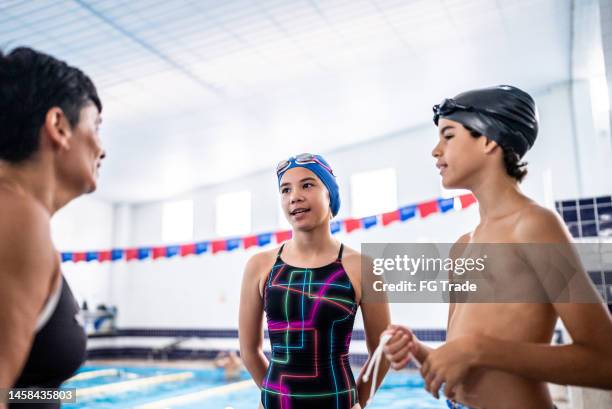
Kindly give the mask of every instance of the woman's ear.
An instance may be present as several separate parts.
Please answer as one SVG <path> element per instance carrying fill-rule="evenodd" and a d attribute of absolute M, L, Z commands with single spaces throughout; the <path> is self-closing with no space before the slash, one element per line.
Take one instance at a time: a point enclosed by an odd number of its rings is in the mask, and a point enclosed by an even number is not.
<path fill-rule="evenodd" d="M 68 150 L 70 149 L 70 139 L 72 131 L 71 126 L 68 119 L 61 108 L 57 107 L 52 107 L 45 116 L 45 120 L 43 126 L 44 133 L 51 142 L 52 145 Z"/>

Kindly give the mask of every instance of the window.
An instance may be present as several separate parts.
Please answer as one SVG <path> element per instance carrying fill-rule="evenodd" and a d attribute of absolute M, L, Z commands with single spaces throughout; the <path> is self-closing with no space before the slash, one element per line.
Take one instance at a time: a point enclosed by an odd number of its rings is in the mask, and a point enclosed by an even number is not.
<path fill-rule="evenodd" d="M 193 240 L 193 227 L 194 213 L 192 200 L 180 200 L 163 204 L 162 215 L 162 240 L 166 243 L 177 243 Z"/>
<path fill-rule="evenodd" d="M 590 78 L 590 88 L 593 118 L 596 131 L 600 134 L 605 135 L 609 134 L 610 130 L 610 118 L 609 114 L 610 108 L 608 88 L 607 80 L 605 74 Z"/>
<path fill-rule="evenodd" d="M 397 196 L 397 190 L 396 171 L 392 168 L 388 168 L 358 173 L 351 176 L 351 185 L 352 217 L 357 218 L 380 214 L 398 209 Z"/>
<path fill-rule="evenodd" d="M 251 232 L 251 193 L 247 191 L 236 192 L 219 195 L 216 200 L 216 232 L 219 236 L 224 237 L 248 234 Z"/>

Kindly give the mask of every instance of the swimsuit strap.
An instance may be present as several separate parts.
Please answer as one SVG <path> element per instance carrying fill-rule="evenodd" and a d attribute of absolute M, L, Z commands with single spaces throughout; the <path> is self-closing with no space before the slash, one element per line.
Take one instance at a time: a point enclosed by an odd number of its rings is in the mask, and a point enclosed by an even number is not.
<path fill-rule="evenodd" d="M 343 250 L 344 246 L 342 242 L 341 244 L 337 260 L 339 262 L 341 262 L 343 253 Z"/>
<path fill-rule="evenodd" d="M 280 259 L 281 254 L 284 248 L 285 243 L 283 243 L 279 249 L 277 253 L 277 260 Z"/>

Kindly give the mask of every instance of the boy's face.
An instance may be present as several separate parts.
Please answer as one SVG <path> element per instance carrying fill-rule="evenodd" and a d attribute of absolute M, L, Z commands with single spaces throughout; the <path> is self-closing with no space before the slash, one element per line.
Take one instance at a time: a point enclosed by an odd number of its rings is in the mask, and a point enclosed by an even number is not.
<path fill-rule="evenodd" d="M 483 137 L 473 137 L 467 129 L 460 123 L 444 118 L 440 118 L 438 123 L 439 137 L 439 141 L 432 151 L 432 155 L 437 159 L 436 165 L 440 171 L 443 186 L 448 189 L 463 188 L 469 188 L 473 184 L 475 175 L 484 167 L 487 156 L 487 138 Z"/>

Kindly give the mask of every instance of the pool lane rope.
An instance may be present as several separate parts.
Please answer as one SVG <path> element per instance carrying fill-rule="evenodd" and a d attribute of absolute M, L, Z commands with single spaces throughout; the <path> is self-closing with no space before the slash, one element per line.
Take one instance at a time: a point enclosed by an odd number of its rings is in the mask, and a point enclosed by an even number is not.
<path fill-rule="evenodd" d="M 173 382 L 178 382 L 193 378 L 195 373 L 191 372 L 181 372 L 179 373 L 169 374 L 153 376 L 144 378 L 125 381 L 78 389 L 77 392 L 77 398 L 80 398 L 88 396 L 95 396 L 113 393 L 119 393 L 131 390 L 144 388 L 154 385 Z"/>
<path fill-rule="evenodd" d="M 207 399 L 214 396 L 225 395 L 247 388 L 256 387 L 256 385 L 253 380 L 245 380 L 224 385 L 182 395 L 172 397 L 157 401 L 144 404 L 136 407 L 135 409 L 164 409 L 178 405 L 182 405 Z"/>
<path fill-rule="evenodd" d="M 80 381 L 92 379 L 100 377 L 116 377 L 120 375 L 120 370 L 113 368 L 111 369 L 107 369 L 88 371 L 82 372 L 70 378 L 67 382 Z"/>

